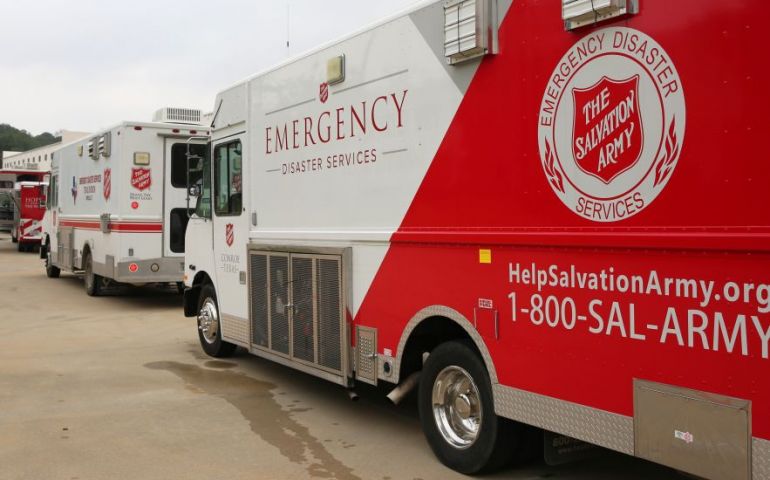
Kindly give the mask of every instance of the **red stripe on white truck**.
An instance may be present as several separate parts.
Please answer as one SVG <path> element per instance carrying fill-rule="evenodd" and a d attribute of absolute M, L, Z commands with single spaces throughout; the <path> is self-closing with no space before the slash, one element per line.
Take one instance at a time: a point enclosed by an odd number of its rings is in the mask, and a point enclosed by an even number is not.
<path fill-rule="evenodd" d="M 160 233 L 164 230 L 161 222 L 110 222 L 110 228 L 112 231 L 129 233 Z M 59 225 L 64 228 L 66 227 L 84 230 L 101 230 L 101 225 L 100 221 L 62 220 Z"/>

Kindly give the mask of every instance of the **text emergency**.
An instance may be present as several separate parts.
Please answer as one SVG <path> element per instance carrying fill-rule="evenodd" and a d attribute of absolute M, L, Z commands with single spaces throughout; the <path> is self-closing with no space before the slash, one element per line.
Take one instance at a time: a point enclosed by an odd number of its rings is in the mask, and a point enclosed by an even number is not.
<path fill-rule="evenodd" d="M 289 121 L 282 125 L 270 126 L 265 129 L 265 155 L 291 150 L 298 150 L 320 144 L 325 144 L 372 133 L 382 133 L 394 128 L 402 128 L 404 124 L 403 109 L 409 90 L 403 90 L 402 92 L 379 96 L 371 100 L 366 100 L 356 104 L 347 105 L 331 110 L 326 110 L 315 116 L 306 116 Z"/>

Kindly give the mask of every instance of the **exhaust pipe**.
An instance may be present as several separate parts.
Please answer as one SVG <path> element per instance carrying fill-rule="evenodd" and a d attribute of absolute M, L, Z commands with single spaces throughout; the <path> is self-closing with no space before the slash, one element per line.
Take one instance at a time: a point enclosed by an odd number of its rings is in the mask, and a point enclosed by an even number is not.
<path fill-rule="evenodd" d="M 347 392 L 348 395 L 350 400 L 354 402 L 358 401 L 359 399 L 359 397 L 357 393 L 353 390 L 352 389 L 348 389 Z"/>
<path fill-rule="evenodd" d="M 390 392 L 387 397 L 394 405 L 398 405 L 419 383 L 420 371 L 413 373 L 405 380 Z"/>

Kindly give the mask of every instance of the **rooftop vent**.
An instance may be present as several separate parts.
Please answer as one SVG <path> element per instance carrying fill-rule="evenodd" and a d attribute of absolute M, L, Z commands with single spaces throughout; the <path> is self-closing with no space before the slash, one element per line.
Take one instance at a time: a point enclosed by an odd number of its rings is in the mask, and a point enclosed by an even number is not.
<path fill-rule="evenodd" d="M 603 21 L 612 19 L 624 15 L 638 13 L 639 9 L 638 0 L 562 0 L 562 17 L 565 23 L 566 30 L 570 30 L 587 25 L 592 25 Z"/>
<path fill-rule="evenodd" d="M 153 119 L 154 122 L 169 123 L 192 124 L 197 125 L 201 125 L 201 110 L 196 109 L 178 108 L 166 107 L 155 112 Z"/>

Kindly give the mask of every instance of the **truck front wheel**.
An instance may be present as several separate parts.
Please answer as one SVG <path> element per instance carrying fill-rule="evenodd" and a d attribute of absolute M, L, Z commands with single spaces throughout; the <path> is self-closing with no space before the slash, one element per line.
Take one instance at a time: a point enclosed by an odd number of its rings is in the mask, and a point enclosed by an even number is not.
<path fill-rule="evenodd" d="M 202 348 L 208 355 L 218 358 L 230 357 L 236 351 L 236 345 L 230 343 L 223 340 L 221 334 L 221 329 L 220 318 L 215 290 L 211 284 L 207 284 L 201 289 L 201 293 L 199 299 L 197 321 L 199 338 Z"/>
<path fill-rule="evenodd" d="M 512 459 L 520 440 L 513 424 L 495 414 L 490 380 L 484 364 L 477 354 L 467 343 L 460 341 L 451 341 L 436 347 L 427 358 L 420 379 L 418 399 L 420 417 L 424 433 L 431 448 L 440 461 L 448 467 L 465 474 L 472 474 L 494 470 L 503 466 L 507 460 Z"/>

